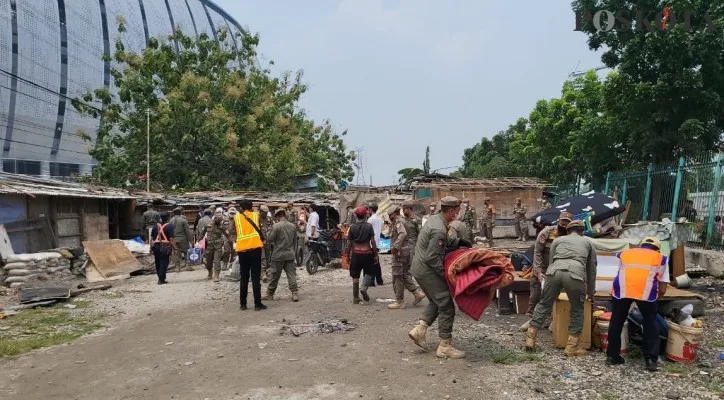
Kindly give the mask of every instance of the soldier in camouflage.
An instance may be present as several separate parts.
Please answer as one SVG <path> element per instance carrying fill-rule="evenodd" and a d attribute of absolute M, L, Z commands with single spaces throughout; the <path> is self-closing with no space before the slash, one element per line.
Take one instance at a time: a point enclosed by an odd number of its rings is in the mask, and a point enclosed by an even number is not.
<path fill-rule="evenodd" d="M 522 204 L 521 198 L 516 198 L 516 202 L 513 208 L 513 212 L 515 220 L 515 227 L 517 238 L 517 240 L 525 242 L 527 240 L 528 228 L 526 218 L 527 206 Z"/>
<path fill-rule="evenodd" d="M 260 228 L 265 238 L 268 237 L 274 224 L 273 218 L 271 216 L 268 206 L 262 204 L 259 209 L 260 211 Z M 269 266 L 271 265 L 270 255 L 271 257 L 271 244 L 266 241 L 262 251 L 262 264 L 261 281 L 266 284 L 269 280 L 268 275 Z"/>
<path fill-rule="evenodd" d="M 393 289 L 395 296 L 395 302 L 388 305 L 388 309 L 405 309 L 404 296 L 406 289 L 415 295 L 415 299 L 414 304 L 418 304 L 425 296 L 415 283 L 409 271 L 410 261 L 410 251 L 407 228 L 405 222 L 405 218 L 400 215 L 400 208 L 394 204 L 388 212 L 392 225 L 390 238 L 392 258 L 392 267 Z"/>
<path fill-rule="evenodd" d="M 548 195 L 544 193 L 542 196 L 542 201 L 541 206 L 539 210 L 539 212 L 541 212 L 547 209 L 552 207 L 552 204 L 550 203 Z"/>
<path fill-rule="evenodd" d="M 413 258 L 411 272 L 426 295 L 429 302 L 418 324 L 408 335 L 418 346 L 427 349 L 426 334 L 428 326 L 437 319 L 439 336 L 441 340 L 436 353 L 438 357 L 459 359 L 465 356 L 464 352 L 454 348 L 451 343 L 453 326 L 455 314 L 455 304 L 446 282 L 444 268 L 444 258 L 447 252 L 462 247 L 472 247 L 471 243 L 464 239 L 453 239 L 448 236 L 448 225 L 458 214 L 460 210 L 460 201 L 453 196 L 447 196 L 441 199 L 441 209 L 439 213 L 429 218 L 421 230 L 417 242 Z"/>
<path fill-rule="evenodd" d="M 193 271 L 193 267 L 187 265 L 186 260 L 188 250 L 193 246 L 194 236 L 186 217 L 183 213 L 183 207 L 178 206 L 173 211 L 174 215 L 169 222 L 174 228 L 175 236 L 174 238 L 177 244 L 177 247 L 172 254 L 172 261 L 177 272 L 181 272 L 182 269 Z"/>
<path fill-rule="evenodd" d="M 226 269 L 231 267 L 234 262 L 236 258 L 236 253 L 234 250 L 235 238 L 231 237 L 228 238 L 224 237 L 224 239 L 221 263 L 222 261 L 222 270 L 226 270 Z M 223 229 L 228 232 L 231 232 L 231 228 L 234 223 L 234 218 L 237 213 L 236 207 L 231 206 L 227 211 L 227 213 L 224 217 L 223 222 Z"/>
<path fill-rule="evenodd" d="M 491 200 L 487 196 L 484 200 L 485 207 L 483 209 L 481 220 L 481 230 L 480 234 L 487 239 L 487 243 L 489 247 L 493 247 L 493 229 L 495 226 L 495 206 L 491 204 Z"/>
<path fill-rule="evenodd" d="M 465 208 L 462 220 L 465 224 L 466 228 L 466 237 L 463 238 L 473 243 L 474 239 L 474 235 L 477 230 L 477 213 L 475 208 L 470 204 L 470 200 L 468 198 L 464 198 L 462 202 Z"/>
<path fill-rule="evenodd" d="M 221 262 L 224 244 L 225 241 L 230 241 L 231 237 L 228 231 L 225 227 L 223 213 L 217 213 L 214 216 L 210 223 L 208 221 L 201 231 L 202 235 L 206 235 L 206 245 L 205 254 L 206 268 L 209 274 L 207 279 L 213 279 L 214 283 L 220 281 Z"/>
<path fill-rule="evenodd" d="M 549 263 L 550 249 L 552 243 L 554 239 L 567 233 L 566 227 L 572 220 L 572 214 L 564 211 L 560 213 L 557 224 L 545 227 L 538 235 L 534 247 L 532 273 L 529 279 L 530 283 L 530 289 L 529 306 L 527 312 L 528 317 L 532 318 L 534 310 L 541 298 L 542 292 L 542 283 Z M 531 322 L 530 320 L 520 327 L 520 331 L 527 331 Z"/>

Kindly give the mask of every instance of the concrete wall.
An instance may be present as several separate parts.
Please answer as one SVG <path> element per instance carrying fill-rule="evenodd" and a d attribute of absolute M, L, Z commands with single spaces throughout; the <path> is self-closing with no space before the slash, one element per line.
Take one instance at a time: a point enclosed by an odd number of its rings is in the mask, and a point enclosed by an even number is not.
<path fill-rule="evenodd" d="M 710 275 L 719 278 L 724 278 L 724 253 L 716 251 L 690 248 L 685 248 L 685 256 L 686 264 L 693 264 L 698 265 L 707 270 Z"/>

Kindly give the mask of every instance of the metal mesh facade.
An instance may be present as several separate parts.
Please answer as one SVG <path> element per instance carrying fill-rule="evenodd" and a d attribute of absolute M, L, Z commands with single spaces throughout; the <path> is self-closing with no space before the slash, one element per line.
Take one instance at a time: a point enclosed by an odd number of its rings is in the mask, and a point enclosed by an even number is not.
<path fill-rule="evenodd" d="M 238 22 L 210 0 L 0 0 L 0 138 L 2 170 L 6 172 L 59 177 L 90 172 L 94 161 L 88 152 L 94 141 L 84 143 L 78 132 L 81 130 L 93 138 L 103 120 L 79 115 L 69 101 L 99 87 L 113 87 L 110 71 L 113 64 L 104 62 L 101 57 L 104 52 L 111 52 L 118 34 L 117 25 L 121 17 L 125 22 L 124 41 L 132 52 L 142 50 L 150 37 L 167 37 L 176 27 L 192 37 L 205 33 L 210 37 L 217 37 L 218 29 L 227 29 L 235 35 L 242 29 Z M 222 46 L 234 49 L 239 45 L 231 35 Z"/>

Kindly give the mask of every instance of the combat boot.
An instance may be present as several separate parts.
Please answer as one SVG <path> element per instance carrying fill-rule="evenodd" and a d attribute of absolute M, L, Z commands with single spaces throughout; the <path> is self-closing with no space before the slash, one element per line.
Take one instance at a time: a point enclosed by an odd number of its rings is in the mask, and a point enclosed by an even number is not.
<path fill-rule="evenodd" d="M 525 347 L 526 351 L 535 351 L 536 347 L 536 338 L 538 330 L 536 327 L 530 326 L 529 326 L 527 330 L 525 343 Z"/>
<path fill-rule="evenodd" d="M 266 301 L 273 301 L 274 299 L 274 293 L 269 291 L 267 291 L 266 295 L 261 298 L 261 300 Z"/>
<path fill-rule="evenodd" d="M 578 347 L 579 340 L 578 336 L 569 335 L 567 344 L 564 350 L 564 354 L 570 357 L 575 356 L 579 356 L 586 355 L 587 351 Z"/>
<path fill-rule="evenodd" d="M 219 282 L 220 280 L 220 271 L 215 271 L 217 270 L 213 271 L 213 276 L 212 278 L 213 282 Z"/>
<path fill-rule="evenodd" d="M 422 300 L 426 298 L 426 296 L 424 292 L 420 289 L 418 289 L 413 293 L 415 298 L 413 304 L 414 305 L 415 305 L 419 304 Z"/>
<path fill-rule="evenodd" d="M 299 300 L 298 293 L 297 291 L 293 291 L 291 294 L 291 298 L 293 302 L 298 302 Z"/>
<path fill-rule="evenodd" d="M 464 352 L 454 348 L 451 343 L 451 339 L 442 339 L 436 352 L 437 357 L 442 358 L 461 359 L 465 357 L 465 353 Z"/>
<path fill-rule="evenodd" d="M 519 331 L 522 332 L 527 332 L 530 327 L 530 324 L 531 320 L 526 321 L 524 324 L 519 327 Z"/>
<path fill-rule="evenodd" d="M 208 274 L 206 278 L 207 280 L 211 280 L 213 278 L 212 271 L 210 268 L 208 271 L 207 269 L 208 273 Z"/>
<path fill-rule="evenodd" d="M 420 320 L 417 326 L 411 330 L 408 334 L 411 340 L 413 340 L 415 344 L 424 349 L 427 350 L 428 348 L 426 340 L 426 335 L 428 324 L 424 321 Z"/>
<path fill-rule="evenodd" d="M 268 276 L 267 271 L 262 271 L 261 275 L 261 279 L 262 283 L 268 283 Z"/>
<path fill-rule="evenodd" d="M 406 307 L 403 301 L 396 300 L 396 301 L 389 304 L 388 305 L 388 309 L 405 309 Z"/>

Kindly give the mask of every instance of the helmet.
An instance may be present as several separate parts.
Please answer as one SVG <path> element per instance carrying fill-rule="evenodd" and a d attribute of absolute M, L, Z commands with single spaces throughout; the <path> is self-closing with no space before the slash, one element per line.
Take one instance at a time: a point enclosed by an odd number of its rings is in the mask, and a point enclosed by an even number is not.
<path fill-rule="evenodd" d="M 647 244 L 651 246 L 656 248 L 658 251 L 661 247 L 661 244 L 658 238 L 654 237 L 647 237 L 642 240 L 640 244 L 642 245 Z"/>

